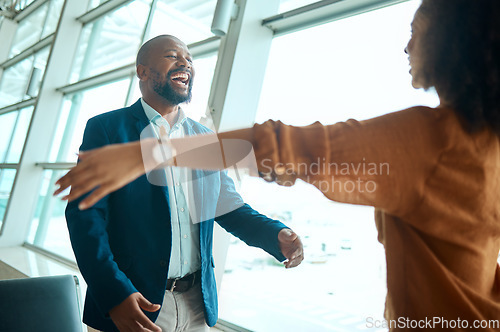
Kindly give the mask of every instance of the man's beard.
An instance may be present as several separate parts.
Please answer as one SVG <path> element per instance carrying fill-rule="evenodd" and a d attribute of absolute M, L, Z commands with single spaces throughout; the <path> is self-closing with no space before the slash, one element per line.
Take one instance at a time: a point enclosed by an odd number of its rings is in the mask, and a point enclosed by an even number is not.
<path fill-rule="evenodd" d="M 183 103 L 187 103 L 191 101 L 192 93 L 192 88 L 193 80 L 191 76 L 189 80 L 187 93 L 186 95 L 176 92 L 174 88 L 171 86 L 171 82 L 170 78 L 172 74 L 178 71 L 182 71 L 183 70 L 176 69 L 168 72 L 166 76 L 166 80 L 163 84 L 160 80 L 160 76 L 161 76 L 159 72 L 154 71 L 155 76 L 156 76 L 153 82 L 153 90 L 159 95 L 171 103 L 171 104 L 176 105 Z"/>

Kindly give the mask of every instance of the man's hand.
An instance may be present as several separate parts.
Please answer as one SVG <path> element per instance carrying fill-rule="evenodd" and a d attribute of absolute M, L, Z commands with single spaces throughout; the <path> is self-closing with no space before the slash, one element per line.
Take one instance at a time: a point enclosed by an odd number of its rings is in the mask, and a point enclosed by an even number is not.
<path fill-rule="evenodd" d="M 160 305 L 150 303 L 141 293 L 137 292 L 132 294 L 121 303 L 110 310 L 109 314 L 115 325 L 116 325 L 120 332 L 134 332 L 139 331 L 141 332 L 146 331 L 161 332 L 161 328 L 156 325 L 143 313 L 141 309 L 150 312 L 154 312 L 160 309 Z"/>
<path fill-rule="evenodd" d="M 284 263 L 286 268 L 290 268 L 298 266 L 304 258 L 303 251 L 303 245 L 298 235 L 289 228 L 284 228 L 279 232 L 278 237 L 279 245 L 282 253 L 287 259 Z"/>

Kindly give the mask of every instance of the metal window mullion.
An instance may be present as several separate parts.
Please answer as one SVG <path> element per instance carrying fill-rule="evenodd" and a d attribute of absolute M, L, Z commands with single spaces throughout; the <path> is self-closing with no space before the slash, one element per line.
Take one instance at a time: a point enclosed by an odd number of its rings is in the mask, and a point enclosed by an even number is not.
<path fill-rule="evenodd" d="M 198 58 L 216 53 L 218 52 L 220 45 L 222 39 L 218 36 L 214 36 L 198 42 L 189 44 L 188 47 L 193 57 L 194 58 Z"/>
<path fill-rule="evenodd" d="M 133 0 L 108 0 L 102 4 L 86 13 L 78 17 L 77 20 L 83 24 L 87 24 L 97 19 L 118 8 L 132 1 Z"/>
<path fill-rule="evenodd" d="M 16 169 L 16 171 L 19 167 L 19 164 L 17 163 L 0 163 L 0 169 Z"/>
<path fill-rule="evenodd" d="M 396 4 L 409 1 L 410 0 L 324 0 L 283 13 L 266 18 L 262 21 L 262 25 L 267 27 L 272 30 L 276 36 L 285 34 L 323 24 L 353 16 Z"/>
<path fill-rule="evenodd" d="M 69 94 L 85 90 L 102 85 L 108 83 L 114 82 L 121 79 L 125 78 L 135 73 L 135 68 L 134 64 L 130 64 L 98 75 L 80 81 L 75 83 L 64 86 L 56 89 L 59 93 L 60 92 L 64 94 Z"/>
<path fill-rule="evenodd" d="M 12 58 L 11 58 L 0 64 L 0 68 L 5 68 L 10 67 L 25 59 L 34 54 L 38 51 L 52 44 L 53 41 L 55 37 L 55 36 L 54 32 L 23 51 Z"/>
<path fill-rule="evenodd" d="M 34 164 L 38 167 L 40 167 L 46 170 L 68 170 L 75 166 L 76 166 L 76 162 L 41 162 Z"/>
<path fill-rule="evenodd" d="M 15 111 L 20 110 L 27 107 L 34 106 L 36 102 L 37 97 L 35 97 L 8 106 L 1 108 L 0 109 L 0 115 Z"/>
<path fill-rule="evenodd" d="M 36 0 L 29 5 L 17 14 L 15 15 L 13 19 L 18 22 L 22 20 L 38 9 L 40 7 L 44 5 L 48 0 Z"/>

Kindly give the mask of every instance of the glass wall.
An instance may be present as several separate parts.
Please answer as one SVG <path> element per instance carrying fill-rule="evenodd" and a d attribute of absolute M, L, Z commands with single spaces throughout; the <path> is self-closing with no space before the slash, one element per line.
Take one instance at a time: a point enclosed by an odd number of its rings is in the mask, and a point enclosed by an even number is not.
<path fill-rule="evenodd" d="M 260 212 L 281 220 L 300 235 L 305 247 L 305 261 L 296 269 L 286 270 L 261 250 L 249 248 L 234 237 L 231 243 L 220 293 L 220 317 L 254 331 L 357 331 L 366 329 L 366 318 L 383 319 L 386 289 L 384 252 L 382 245 L 378 243 L 372 208 L 339 204 L 328 200 L 315 188 L 300 181 L 293 187 L 283 187 L 253 178 L 245 178 L 242 182 L 240 192 L 248 203 Z M 437 95 L 412 89 L 407 56 L 403 51 L 410 36 L 410 23 L 419 1 L 412 1 L 280 37 L 274 39 L 262 91 L 256 122 L 262 122 L 270 118 L 294 125 L 307 125 L 317 121 L 329 124 L 353 118 L 362 120 L 419 104 L 434 106 L 438 104 Z"/>

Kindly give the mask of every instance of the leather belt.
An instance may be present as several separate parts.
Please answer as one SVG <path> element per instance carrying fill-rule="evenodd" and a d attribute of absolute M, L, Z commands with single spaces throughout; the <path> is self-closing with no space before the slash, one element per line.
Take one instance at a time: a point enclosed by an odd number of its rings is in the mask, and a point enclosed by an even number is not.
<path fill-rule="evenodd" d="M 167 279 L 166 289 L 172 292 L 174 291 L 177 292 L 185 292 L 201 281 L 201 270 L 198 271 L 180 278 Z"/>

